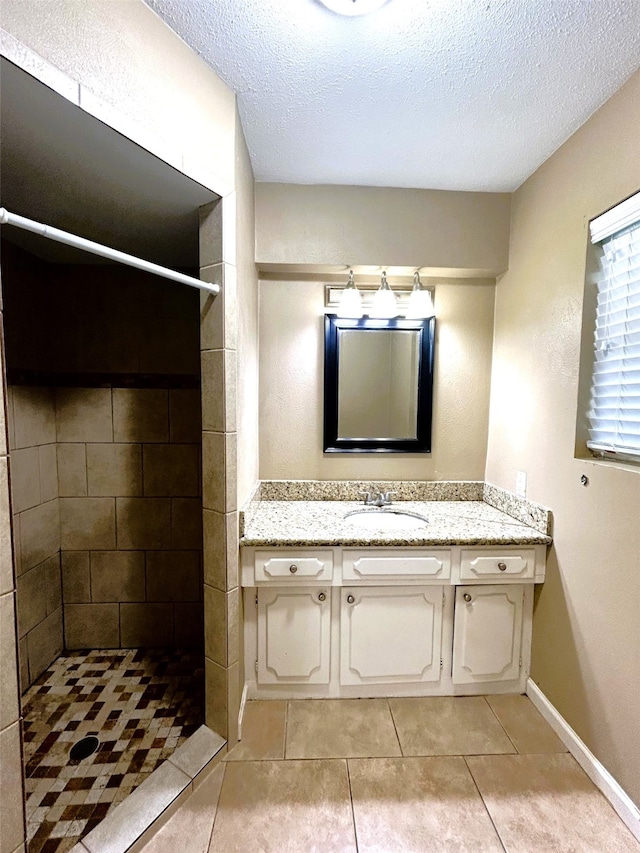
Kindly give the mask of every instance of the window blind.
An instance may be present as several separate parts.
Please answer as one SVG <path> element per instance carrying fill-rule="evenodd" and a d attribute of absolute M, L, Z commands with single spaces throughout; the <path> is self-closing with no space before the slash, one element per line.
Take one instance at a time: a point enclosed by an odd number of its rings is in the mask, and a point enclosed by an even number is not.
<path fill-rule="evenodd" d="M 640 458 L 640 192 L 622 204 L 624 217 L 616 217 L 616 208 L 591 223 L 592 240 L 600 245 L 599 269 L 596 275 L 597 307 L 594 340 L 594 362 L 591 389 L 591 402 L 588 414 L 590 423 L 588 446 L 592 451 L 624 457 Z M 629 226 L 629 208 L 635 203 L 635 222 Z M 623 229 L 608 234 L 617 226 Z"/>

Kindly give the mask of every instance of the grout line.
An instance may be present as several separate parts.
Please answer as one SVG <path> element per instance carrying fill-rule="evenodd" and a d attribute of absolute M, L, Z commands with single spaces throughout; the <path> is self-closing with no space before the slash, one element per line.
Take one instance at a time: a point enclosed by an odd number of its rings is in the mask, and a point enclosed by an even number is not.
<path fill-rule="evenodd" d="M 477 783 L 467 760 L 467 756 L 461 756 L 464 762 L 473 784 L 476 789 L 490 821 L 494 829 L 497 838 L 503 850 L 507 853 L 507 849 L 496 824 L 482 795 L 482 793 Z"/>
<path fill-rule="evenodd" d="M 500 726 L 504 732 L 509 741 L 515 749 L 515 754 L 520 754 L 518 749 L 515 743 L 511 737 L 500 719 L 500 718 L 488 700 L 486 696 L 482 696 L 491 712 L 498 722 Z"/>
<path fill-rule="evenodd" d="M 386 700 L 391 718 L 393 724 L 396 737 L 400 751 L 401 757 L 405 757 L 405 755 L 399 735 L 395 719 L 391 707 L 390 702 L 388 697 L 386 697 Z"/>
<path fill-rule="evenodd" d="M 359 847 L 355 811 L 353 801 L 353 795 L 350 774 L 349 760 L 345 759 L 349 792 L 349 796 L 351 808 L 355 846 L 356 853 L 358 853 Z"/>

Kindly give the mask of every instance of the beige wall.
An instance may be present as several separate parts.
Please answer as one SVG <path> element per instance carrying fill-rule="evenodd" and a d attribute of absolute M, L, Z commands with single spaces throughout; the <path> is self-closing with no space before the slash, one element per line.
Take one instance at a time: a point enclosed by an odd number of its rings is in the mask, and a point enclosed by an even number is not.
<path fill-rule="evenodd" d="M 260 478 L 265 479 L 427 479 L 432 480 L 483 479 L 485 467 L 495 284 L 491 281 L 444 280 L 436 282 L 435 301 L 437 315 L 434 388 L 433 449 L 432 454 L 322 454 L 324 334 L 323 330 L 324 286 L 321 281 L 260 281 Z"/>
<path fill-rule="evenodd" d="M 333 266 L 341 270 L 346 265 L 399 266 L 409 268 L 433 268 L 436 274 L 494 277 L 505 270 L 508 264 L 510 194 L 470 193 L 427 190 L 348 186 L 311 186 L 259 183 L 256 187 L 256 260 L 260 269 L 295 267 L 299 269 L 303 265 Z"/>
<path fill-rule="evenodd" d="M 497 285 L 495 340 L 487 469 L 487 480 L 513 491 L 517 469 L 528 472 L 528 497 L 554 510 L 554 543 L 547 576 L 535 610 L 532 676 L 547 696 L 629 794 L 640 804 L 640 716 L 638 709 L 640 674 L 640 524 L 640 471 L 601 462 L 574 459 L 574 445 L 588 220 L 636 191 L 640 185 L 640 73 L 636 75 L 515 193 L 513 203 L 510 269 Z M 589 477 L 588 487 L 579 482 L 583 473 Z"/>

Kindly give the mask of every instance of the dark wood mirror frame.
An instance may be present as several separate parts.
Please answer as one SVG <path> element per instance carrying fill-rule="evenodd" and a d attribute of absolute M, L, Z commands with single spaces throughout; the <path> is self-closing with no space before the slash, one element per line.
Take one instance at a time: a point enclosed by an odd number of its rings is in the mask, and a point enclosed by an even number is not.
<path fill-rule="evenodd" d="M 433 375 L 435 340 L 435 318 L 415 319 L 396 318 L 383 320 L 366 317 L 355 319 L 343 318 L 330 314 L 325 316 L 324 405 L 324 433 L 323 448 L 325 453 L 431 453 L 431 443 Z M 339 437 L 338 430 L 339 386 L 339 331 L 349 329 L 419 331 L 417 393 L 417 421 L 416 438 L 379 438 Z"/>

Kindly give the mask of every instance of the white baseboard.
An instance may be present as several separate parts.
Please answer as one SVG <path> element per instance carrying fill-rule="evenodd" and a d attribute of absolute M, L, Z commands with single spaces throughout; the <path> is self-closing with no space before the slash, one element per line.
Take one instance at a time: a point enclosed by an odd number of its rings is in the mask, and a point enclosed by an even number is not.
<path fill-rule="evenodd" d="M 248 695 L 248 691 L 249 685 L 246 681 L 242 693 L 239 709 L 238 718 L 238 741 L 242 741 L 242 731 L 243 721 L 246 703 Z"/>
<path fill-rule="evenodd" d="M 640 841 L 640 810 L 614 778 L 598 760 L 530 677 L 527 682 L 526 693 L 534 705 L 550 725 L 569 751 L 596 786 L 600 790 L 635 837 Z"/>

